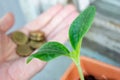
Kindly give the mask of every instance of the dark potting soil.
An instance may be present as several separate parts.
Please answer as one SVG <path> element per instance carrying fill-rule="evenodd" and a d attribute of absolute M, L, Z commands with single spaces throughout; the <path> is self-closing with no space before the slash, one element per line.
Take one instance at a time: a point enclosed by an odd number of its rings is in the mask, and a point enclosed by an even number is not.
<path fill-rule="evenodd" d="M 86 79 L 84 80 L 97 80 L 94 76 L 90 75 L 86 75 L 84 78 Z M 81 80 L 80 78 L 79 80 Z"/>

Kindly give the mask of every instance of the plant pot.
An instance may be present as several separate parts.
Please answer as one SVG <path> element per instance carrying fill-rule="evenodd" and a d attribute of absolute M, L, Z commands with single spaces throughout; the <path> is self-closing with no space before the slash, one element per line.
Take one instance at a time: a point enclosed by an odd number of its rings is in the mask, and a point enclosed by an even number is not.
<path fill-rule="evenodd" d="M 81 64 L 84 75 L 92 75 L 98 79 L 101 79 L 102 77 L 102 80 L 120 80 L 120 68 L 115 67 L 104 63 L 90 58 L 84 57 L 82 55 L 81 60 Z M 62 80 L 79 80 L 79 75 L 76 67 L 73 62 L 72 64 L 68 70 L 66 71 L 61 79 Z"/>

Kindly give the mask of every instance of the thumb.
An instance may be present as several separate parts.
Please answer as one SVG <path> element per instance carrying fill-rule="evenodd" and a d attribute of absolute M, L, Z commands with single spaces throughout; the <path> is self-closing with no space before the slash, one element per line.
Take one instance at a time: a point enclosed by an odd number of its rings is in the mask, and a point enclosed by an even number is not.
<path fill-rule="evenodd" d="M 5 32 L 11 28 L 14 22 L 14 17 L 12 13 L 7 13 L 4 17 L 3 16 L 1 20 L 0 18 L 0 32 Z"/>
<path fill-rule="evenodd" d="M 4 59 L 9 56 L 11 52 L 10 50 L 12 50 L 14 49 L 10 47 L 13 47 L 13 44 L 11 40 L 5 33 L 8 29 L 10 29 L 14 22 L 14 18 L 12 14 L 10 13 L 9 13 L 7 14 L 1 19 L 0 20 L 0 63 L 2 60 L 6 60 Z M 8 51 L 8 50 L 9 50 L 10 51 Z"/>

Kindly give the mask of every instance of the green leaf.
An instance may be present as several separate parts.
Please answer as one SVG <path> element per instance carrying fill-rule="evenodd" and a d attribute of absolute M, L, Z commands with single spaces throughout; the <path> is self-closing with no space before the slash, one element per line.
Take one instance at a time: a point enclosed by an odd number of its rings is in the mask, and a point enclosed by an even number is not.
<path fill-rule="evenodd" d="M 40 48 L 38 50 L 35 54 L 32 54 L 32 55 L 28 57 L 27 62 L 28 64 L 33 58 L 37 58 L 44 61 L 49 61 L 57 57 L 62 55 L 67 56 L 69 56 L 69 52 L 70 53 L 68 49 L 63 45 L 61 43 L 55 42 L 48 42 L 46 43 Z"/>
<path fill-rule="evenodd" d="M 91 6 L 89 7 L 82 12 L 80 14 L 73 22 L 70 27 L 69 32 L 69 37 L 72 47 L 76 50 L 78 48 L 80 48 L 80 46 L 82 39 L 89 29 L 92 24 L 95 14 L 96 9 L 95 8 L 94 6 Z"/>

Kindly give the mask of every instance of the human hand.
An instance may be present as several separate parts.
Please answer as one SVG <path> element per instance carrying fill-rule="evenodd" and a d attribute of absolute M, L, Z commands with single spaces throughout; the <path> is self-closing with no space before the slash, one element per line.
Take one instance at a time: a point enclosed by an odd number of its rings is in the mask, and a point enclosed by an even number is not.
<path fill-rule="evenodd" d="M 34 75 L 38 72 L 43 69 L 46 63 L 46 62 L 41 61 L 36 59 L 34 59 L 28 64 L 26 64 L 26 57 L 21 57 L 16 54 L 16 44 L 13 43 L 9 36 L 5 34 L 11 27 L 13 25 L 14 21 L 14 17 L 11 13 L 7 13 L 1 20 L 0 18 L 0 80 L 28 80 Z M 23 32 L 24 32 L 27 36 L 30 31 L 39 30 L 41 30 L 45 32 L 47 40 L 48 41 L 58 41 L 62 43 L 63 43 L 67 40 L 68 36 L 68 30 L 71 23 L 75 18 L 78 14 L 76 10 L 73 5 L 68 5 L 65 7 L 64 7 L 60 5 L 56 5 L 45 12 L 36 19 L 30 23 L 26 25 L 21 29 L 18 29 Z"/>

